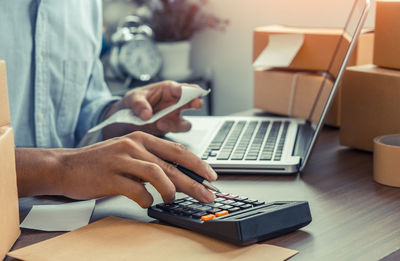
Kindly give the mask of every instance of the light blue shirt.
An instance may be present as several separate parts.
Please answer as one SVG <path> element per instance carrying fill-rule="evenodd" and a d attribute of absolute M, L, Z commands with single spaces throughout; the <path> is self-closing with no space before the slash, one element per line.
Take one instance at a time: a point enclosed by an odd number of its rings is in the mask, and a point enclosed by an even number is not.
<path fill-rule="evenodd" d="M 0 0 L 0 59 L 6 60 L 11 117 L 11 123 L 15 133 L 15 142 L 17 147 L 75 147 L 90 128 L 98 124 L 101 120 L 105 109 L 117 99 L 112 97 L 104 81 L 102 65 L 98 57 L 101 49 L 102 29 L 102 12 L 101 0 Z"/>

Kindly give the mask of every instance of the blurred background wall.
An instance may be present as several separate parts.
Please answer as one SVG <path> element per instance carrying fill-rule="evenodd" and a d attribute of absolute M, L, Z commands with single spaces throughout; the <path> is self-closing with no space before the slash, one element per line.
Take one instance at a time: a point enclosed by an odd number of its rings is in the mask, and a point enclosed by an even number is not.
<path fill-rule="evenodd" d="M 252 55 L 252 31 L 255 27 L 274 24 L 280 24 L 296 26 L 343 27 L 352 5 L 353 0 L 208 0 L 208 4 L 205 6 L 206 10 L 220 17 L 229 19 L 230 23 L 225 32 L 221 32 L 209 30 L 198 34 L 193 38 L 192 61 L 192 67 L 197 74 L 211 73 L 213 78 L 213 93 L 214 101 L 213 106 L 215 115 L 223 115 L 252 108 L 253 86 L 251 59 Z M 113 24 L 117 18 L 129 14 L 133 7 L 127 2 L 124 7 L 124 1 L 119 3 L 119 7 L 110 0 L 104 0 L 104 6 L 105 22 Z M 365 27 L 374 27 L 375 4 L 373 4 Z"/>

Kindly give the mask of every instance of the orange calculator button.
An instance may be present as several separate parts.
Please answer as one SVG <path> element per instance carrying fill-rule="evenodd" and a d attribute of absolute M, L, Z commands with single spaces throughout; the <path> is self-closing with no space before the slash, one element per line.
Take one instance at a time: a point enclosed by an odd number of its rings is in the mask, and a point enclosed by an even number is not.
<path fill-rule="evenodd" d="M 214 214 L 218 217 L 226 215 L 229 213 L 227 210 L 225 210 L 221 211 Z"/>
<path fill-rule="evenodd" d="M 212 214 L 207 214 L 209 215 L 202 216 L 201 219 L 203 221 L 205 221 L 213 219 L 215 216 Z"/>

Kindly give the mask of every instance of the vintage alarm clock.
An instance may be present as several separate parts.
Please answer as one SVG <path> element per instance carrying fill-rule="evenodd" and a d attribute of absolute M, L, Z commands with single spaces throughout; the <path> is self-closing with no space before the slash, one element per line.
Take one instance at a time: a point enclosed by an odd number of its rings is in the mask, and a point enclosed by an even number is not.
<path fill-rule="evenodd" d="M 142 23 L 139 17 L 135 16 L 127 16 L 120 23 L 115 33 L 111 36 L 112 46 L 110 57 L 110 65 L 112 70 L 116 77 L 122 80 L 128 80 L 148 81 L 154 78 L 159 72 L 162 66 L 162 57 L 157 47 L 152 40 L 153 32 L 151 28 L 147 25 Z"/>

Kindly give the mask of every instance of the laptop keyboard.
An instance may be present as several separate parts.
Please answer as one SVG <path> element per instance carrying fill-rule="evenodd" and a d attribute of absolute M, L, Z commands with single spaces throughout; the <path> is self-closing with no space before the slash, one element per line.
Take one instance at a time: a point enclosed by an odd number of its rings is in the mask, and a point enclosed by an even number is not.
<path fill-rule="evenodd" d="M 216 158 L 216 160 L 246 160 L 253 161 L 257 160 L 270 161 L 272 160 L 277 161 L 281 160 L 289 123 L 285 121 L 275 121 L 271 123 L 270 121 L 238 121 L 235 125 L 235 121 L 225 121 L 203 154 L 201 159 L 206 160 L 212 158 Z M 278 142 L 278 136 L 281 131 L 281 134 Z"/>

